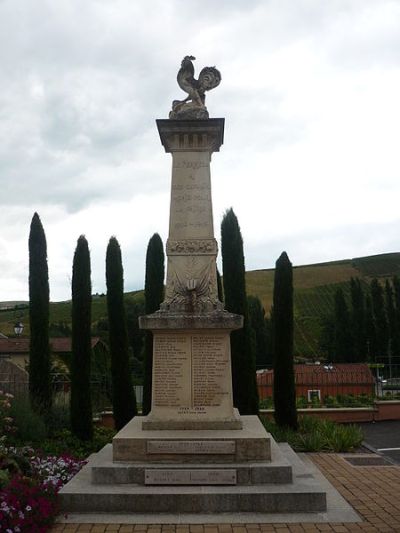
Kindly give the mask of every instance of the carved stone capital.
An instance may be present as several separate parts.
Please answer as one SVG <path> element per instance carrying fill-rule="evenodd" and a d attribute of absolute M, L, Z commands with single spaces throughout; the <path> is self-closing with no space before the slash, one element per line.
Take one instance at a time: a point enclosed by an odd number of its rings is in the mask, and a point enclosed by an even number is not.
<path fill-rule="evenodd" d="M 223 143 L 224 127 L 224 118 L 214 118 L 212 119 L 199 119 L 195 120 L 177 119 L 159 119 L 156 121 L 161 140 L 166 152 L 191 151 L 189 152 L 203 151 L 212 153 L 218 151 Z"/>
<path fill-rule="evenodd" d="M 207 255 L 216 256 L 218 252 L 218 247 L 216 239 L 201 239 L 179 240 L 174 240 L 168 239 L 166 247 L 167 254 L 168 256 L 175 255 Z"/>

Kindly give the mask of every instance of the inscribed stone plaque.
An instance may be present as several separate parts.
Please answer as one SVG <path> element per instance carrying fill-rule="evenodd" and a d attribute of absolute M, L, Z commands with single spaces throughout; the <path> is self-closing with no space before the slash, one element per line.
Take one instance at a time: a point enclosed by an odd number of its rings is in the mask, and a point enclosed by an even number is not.
<path fill-rule="evenodd" d="M 211 192 L 209 160 L 209 152 L 188 153 L 177 152 L 173 153 L 173 168 L 171 190 L 170 221 L 169 238 L 202 238 L 213 237 L 213 226 Z"/>
<path fill-rule="evenodd" d="M 145 484 L 148 485 L 235 485 L 237 481 L 236 469 L 145 469 Z"/>
<path fill-rule="evenodd" d="M 154 337 L 153 385 L 153 405 L 159 407 L 179 407 L 187 404 L 187 375 L 190 371 L 190 337 L 186 335 L 173 335 L 158 335 Z"/>
<path fill-rule="evenodd" d="M 225 397 L 230 394 L 230 383 L 227 383 L 226 376 L 229 371 L 230 362 L 226 335 L 202 335 L 192 335 L 192 397 L 194 406 L 216 407 L 222 404 Z"/>
<path fill-rule="evenodd" d="M 147 441 L 147 453 L 152 454 L 235 454 L 235 442 L 230 440 L 218 441 L 205 440 L 203 441 L 192 441 L 162 440 L 158 441 L 155 440 L 151 441 Z"/>

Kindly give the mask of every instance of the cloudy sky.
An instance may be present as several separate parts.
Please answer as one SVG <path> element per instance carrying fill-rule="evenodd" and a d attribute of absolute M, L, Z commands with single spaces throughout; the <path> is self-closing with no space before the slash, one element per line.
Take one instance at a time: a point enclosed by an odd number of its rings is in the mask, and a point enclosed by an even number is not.
<path fill-rule="evenodd" d="M 93 292 L 103 292 L 105 251 L 110 235 L 116 235 L 122 247 L 126 290 L 142 288 L 147 241 L 155 231 L 167 240 L 171 157 L 162 150 L 155 124 L 156 118 L 167 118 L 172 100 L 184 97 L 175 80 L 182 56 L 193 53 L 198 73 L 205 65 L 216 65 L 222 73 L 222 84 L 206 96 L 211 117 L 225 117 L 225 141 L 221 151 L 213 156 L 212 175 L 215 231 L 217 239 L 223 212 L 231 206 L 237 214 L 243 234 L 247 269 L 270 268 L 283 249 L 296 265 L 400 250 L 400 165 L 399 161 L 400 89 L 400 0 L 375 0 L 107 0 L 0 0 L 0 301 L 27 299 L 28 257 L 27 244 L 30 221 L 35 210 L 39 213 L 47 236 L 52 301 L 70 298 L 70 283 L 73 252 L 80 234 L 86 234 L 91 250 Z"/>

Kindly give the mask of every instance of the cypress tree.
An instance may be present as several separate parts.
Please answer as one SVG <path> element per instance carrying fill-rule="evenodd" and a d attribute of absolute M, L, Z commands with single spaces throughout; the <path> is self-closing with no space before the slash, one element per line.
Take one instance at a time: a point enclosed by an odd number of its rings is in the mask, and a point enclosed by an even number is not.
<path fill-rule="evenodd" d="M 392 358 L 397 357 L 399 350 L 399 331 L 397 327 L 397 323 L 396 310 L 394 300 L 394 292 L 391 283 L 386 279 L 385 286 L 385 300 L 386 312 L 388 327 L 388 350 L 389 364 L 391 369 L 392 362 Z"/>
<path fill-rule="evenodd" d="M 265 317 L 265 311 L 259 298 L 252 296 L 248 296 L 248 304 L 251 327 L 254 331 L 255 341 L 256 369 L 266 368 L 272 364 L 272 354 L 268 351 L 269 345 L 268 339 L 267 324 Z"/>
<path fill-rule="evenodd" d="M 297 418 L 293 350 L 293 335 L 294 325 L 293 302 L 293 279 L 292 264 L 284 251 L 276 262 L 273 299 L 274 355 L 274 391 L 275 421 L 279 426 L 297 429 Z"/>
<path fill-rule="evenodd" d="M 334 307 L 335 324 L 334 329 L 334 362 L 352 362 L 353 358 L 353 340 L 350 321 L 350 315 L 344 295 L 343 290 L 339 288 L 335 292 Z"/>
<path fill-rule="evenodd" d="M 91 440 L 93 436 L 91 396 L 90 383 L 91 355 L 91 300 L 90 257 L 87 240 L 84 236 L 79 236 L 73 262 L 72 285 L 72 346 L 71 369 L 71 431 L 79 438 L 83 440 Z"/>
<path fill-rule="evenodd" d="M 29 385 L 30 398 L 32 406 L 36 411 L 45 414 L 50 410 L 52 401 L 50 374 L 49 323 L 49 288 L 46 239 L 43 227 L 38 214 L 34 213 L 31 223 L 29 239 L 29 304 L 30 326 L 31 333 L 30 340 Z"/>
<path fill-rule="evenodd" d="M 395 275 L 392 280 L 393 288 L 393 293 L 395 312 L 395 324 L 394 328 L 396 340 L 393 347 L 393 355 L 396 359 L 394 360 L 396 361 L 400 360 L 400 279 Z"/>
<path fill-rule="evenodd" d="M 146 258 L 145 289 L 145 313 L 150 314 L 158 311 L 163 300 L 164 294 L 164 253 L 162 241 L 158 233 L 155 233 L 149 241 L 147 249 Z M 151 409 L 152 377 L 153 339 L 152 333 L 147 331 L 145 337 L 144 370 L 143 405 L 142 409 L 143 415 L 147 415 Z"/>
<path fill-rule="evenodd" d="M 258 413 L 258 395 L 256 377 L 255 356 L 248 310 L 245 282 L 245 269 L 243 249 L 243 242 L 237 218 L 232 209 L 229 209 L 224 215 L 221 226 L 221 242 L 223 273 L 223 282 L 226 310 L 243 316 L 244 320 L 243 329 L 231 332 L 231 345 L 233 396 L 234 404 L 238 409 L 241 415 L 254 414 Z"/>
<path fill-rule="evenodd" d="M 351 318 L 351 322 L 353 334 L 353 339 L 354 343 L 353 348 L 353 362 L 361 362 L 365 361 L 367 352 L 366 347 L 365 316 L 365 299 L 360 280 L 357 278 L 351 278 L 350 287 L 352 307 Z"/>
<path fill-rule="evenodd" d="M 367 358 L 368 362 L 375 363 L 377 359 L 377 342 L 376 327 L 372 309 L 372 304 L 370 295 L 367 295 L 366 298 L 365 317 L 366 331 L 367 353 Z"/>
<path fill-rule="evenodd" d="M 381 362 L 388 356 L 388 323 L 385 308 L 383 288 L 375 277 L 370 284 L 372 308 L 376 331 L 376 343 L 377 357 L 381 359 Z"/>
<path fill-rule="evenodd" d="M 106 261 L 107 304 L 109 327 L 109 341 L 111 360 L 113 411 L 116 429 L 118 430 L 125 426 L 137 413 L 136 401 L 129 364 L 129 348 L 123 287 L 123 270 L 120 245 L 115 237 L 111 237 L 107 248 Z"/>

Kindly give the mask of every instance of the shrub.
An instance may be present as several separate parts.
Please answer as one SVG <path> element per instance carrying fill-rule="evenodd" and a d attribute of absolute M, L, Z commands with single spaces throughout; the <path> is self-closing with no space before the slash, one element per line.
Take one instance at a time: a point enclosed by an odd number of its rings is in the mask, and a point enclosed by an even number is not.
<path fill-rule="evenodd" d="M 69 406 L 64 404 L 53 404 L 52 409 L 50 413 L 47 418 L 49 433 L 52 434 L 55 432 L 60 431 L 66 429 L 70 430 L 70 415 Z"/>
<path fill-rule="evenodd" d="M 299 424 L 298 431 L 288 430 L 283 430 L 277 426 L 274 422 L 266 420 L 262 420 L 265 427 L 273 436 L 279 442 L 288 442 L 296 452 L 318 452 L 322 451 L 339 452 L 345 452 L 350 451 L 359 446 L 364 438 L 361 430 L 358 426 L 350 425 L 341 425 L 329 420 L 322 420 L 311 417 L 304 416 L 299 418 Z"/>
<path fill-rule="evenodd" d="M 62 430 L 54 433 L 51 438 L 44 441 L 40 444 L 42 454 L 61 455 L 70 454 L 77 458 L 85 458 L 98 451 L 107 444 L 110 443 L 116 432 L 113 429 L 95 426 L 94 428 L 93 441 L 83 441 L 79 439 L 68 430 Z"/>
<path fill-rule="evenodd" d="M 4 443 L 11 434 L 15 433 L 16 429 L 14 424 L 14 420 L 11 414 L 11 402 L 13 398 L 13 395 L 0 391 L 0 443 Z"/>
<path fill-rule="evenodd" d="M 10 413 L 14 420 L 14 423 L 16 427 L 15 436 L 16 442 L 20 441 L 24 443 L 31 442 L 40 442 L 46 438 L 47 434 L 46 426 L 42 416 L 32 409 L 29 399 L 21 397 L 22 398 L 14 398 L 11 404 Z"/>
<path fill-rule="evenodd" d="M 259 408 L 262 409 L 272 409 L 273 407 L 273 399 L 269 397 L 262 399 L 259 402 Z"/>
<path fill-rule="evenodd" d="M 300 396 L 296 398 L 296 404 L 298 408 L 307 408 L 308 406 L 308 402 L 306 397 L 304 396 Z"/>

